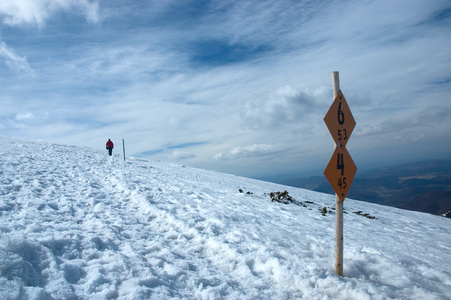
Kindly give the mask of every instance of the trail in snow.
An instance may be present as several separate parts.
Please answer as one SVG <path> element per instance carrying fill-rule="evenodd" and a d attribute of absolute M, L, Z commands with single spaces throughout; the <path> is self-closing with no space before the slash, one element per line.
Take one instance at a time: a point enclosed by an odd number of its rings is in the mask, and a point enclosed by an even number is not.
<path fill-rule="evenodd" d="M 0 218 L 0 297 L 7 299 L 162 299 L 177 298 L 200 299 L 400 299 L 451 299 L 451 273 L 445 264 L 451 257 L 451 225 L 448 219 L 421 213 L 411 212 L 350 200 L 345 201 L 345 278 L 334 275 L 334 214 L 332 208 L 334 200 L 331 196 L 220 173 L 137 159 L 131 159 L 125 162 L 118 156 L 109 157 L 104 153 L 90 149 L 0 138 L 1 147 Z M 298 205 L 270 202 L 268 192 L 288 190 Z M 371 220 L 352 213 L 359 209 L 378 218 Z M 326 206 L 330 212 L 323 217 L 318 210 Z"/>

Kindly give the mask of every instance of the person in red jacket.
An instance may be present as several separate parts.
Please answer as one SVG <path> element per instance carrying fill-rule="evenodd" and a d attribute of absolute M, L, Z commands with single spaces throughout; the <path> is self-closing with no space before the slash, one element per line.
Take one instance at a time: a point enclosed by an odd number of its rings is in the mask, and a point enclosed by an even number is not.
<path fill-rule="evenodd" d="M 112 156 L 112 151 L 114 146 L 113 142 L 109 139 L 106 144 L 106 148 L 109 152 L 109 156 Z"/>

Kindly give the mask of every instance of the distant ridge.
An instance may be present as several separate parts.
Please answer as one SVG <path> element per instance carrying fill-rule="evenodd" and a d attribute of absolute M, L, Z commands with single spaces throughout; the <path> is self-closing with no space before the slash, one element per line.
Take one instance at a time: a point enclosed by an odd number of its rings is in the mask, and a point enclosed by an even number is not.
<path fill-rule="evenodd" d="M 421 194 L 417 196 L 411 201 L 405 204 L 399 206 L 399 208 L 417 211 L 426 212 L 433 214 L 440 215 L 447 215 L 451 210 L 451 191 L 429 191 Z"/>
<path fill-rule="evenodd" d="M 348 194 L 348 198 L 354 199 L 411 210 L 424 212 L 441 215 L 451 210 L 451 161 L 443 160 L 433 160 L 401 164 L 357 173 L 350 190 Z M 305 188 L 310 190 L 332 194 L 334 193 L 324 176 L 315 176 L 308 178 L 295 178 L 278 180 L 273 178 L 271 181 L 291 186 Z"/>

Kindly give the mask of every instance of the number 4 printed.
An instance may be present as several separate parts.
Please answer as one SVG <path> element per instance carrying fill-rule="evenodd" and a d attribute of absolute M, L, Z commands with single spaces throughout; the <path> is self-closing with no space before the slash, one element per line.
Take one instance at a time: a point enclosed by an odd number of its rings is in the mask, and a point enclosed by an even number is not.
<path fill-rule="evenodd" d="M 337 153 L 337 170 L 341 170 L 341 176 L 345 175 L 344 174 L 344 168 L 343 153 Z"/>

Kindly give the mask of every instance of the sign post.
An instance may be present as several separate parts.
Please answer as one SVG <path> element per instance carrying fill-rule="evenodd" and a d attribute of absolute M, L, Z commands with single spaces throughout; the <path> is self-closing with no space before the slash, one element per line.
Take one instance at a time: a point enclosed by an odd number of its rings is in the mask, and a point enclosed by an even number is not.
<path fill-rule="evenodd" d="M 356 172 L 357 168 L 345 146 L 356 124 L 348 105 L 339 87 L 339 77 L 338 72 L 333 72 L 333 93 L 334 100 L 329 110 L 324 118 L 324 120 L 334 140 L 335 150 L 324 172 L 325 176 L 333 188 L 336 194 L 335 200 L 336 204 L 336 218 L 335 247 L 336 251 L 335 270 L 337 275 L 343 276 L 343 203 Z"/>
<path fill-rule="evenodd" d="M 125 144 L 124 139 L 122 139 L 123 145 L 123 150 L 124 162 L 126 160 L 125 151 Z"/>

